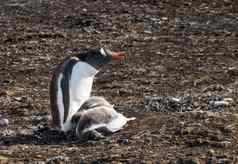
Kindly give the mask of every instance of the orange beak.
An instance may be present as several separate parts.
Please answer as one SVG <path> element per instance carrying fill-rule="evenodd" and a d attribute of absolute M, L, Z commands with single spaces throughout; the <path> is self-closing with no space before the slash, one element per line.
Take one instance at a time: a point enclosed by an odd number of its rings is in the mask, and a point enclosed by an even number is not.
<path fill-rule="evenodd" d="M 123 52 L 113 52 L 111 56 L 113 60 L 116 60 L 121 61 L 125 59 L 126 58 L 126 54 Z"/>

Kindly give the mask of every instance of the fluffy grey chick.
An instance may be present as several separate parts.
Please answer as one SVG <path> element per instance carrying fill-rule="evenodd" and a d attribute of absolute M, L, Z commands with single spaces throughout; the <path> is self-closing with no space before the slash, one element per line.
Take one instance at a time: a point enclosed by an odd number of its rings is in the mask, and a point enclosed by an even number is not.
<path fill-rule="evenodd" d="M 72 124 L 74 125 L 77 137 L 84 140 L 90 137 L 97 138 L 103 138 L 105 133 L 106 134 L 113 133 L 119 131 L 127 122 L 131 120 L 135 120 L 135 117 L 129 118 L 128 118 L 121 114 L 116 111 L 111 104 L 107 102 L 104 98 L 100 97 L 91 97 L 85 102 L 84 103 L 79 110 L 72 118 Z"/>

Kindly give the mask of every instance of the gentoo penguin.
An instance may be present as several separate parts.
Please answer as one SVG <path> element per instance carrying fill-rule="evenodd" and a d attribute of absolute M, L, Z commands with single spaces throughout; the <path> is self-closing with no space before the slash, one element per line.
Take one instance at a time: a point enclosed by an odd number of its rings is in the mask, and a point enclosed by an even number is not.
<path fill-rule="evenodd" d="M 71 120 L 72 124 L 75 129 L 77 137 L 82 140 L 86 140 L 90 137 L 99 138 L 103 138 L 105 134 L 110 134 L 119 131 L 127 122 L 131 120 L 135 120 L 135 118 L 134 117 L 128 118 L 121 114 L 116 111 L 111 104 L 107 102 L 104 98 L 100 97 L 90 97 L 81 107 L 78 112 L 74 114 Z"/>
<path fill-rule="evenodd" d="M 125 53 L 121 52 L 113 52 L 109 50 L 104 48 L 99 49 L 91 50 L 86 51 L 77 55 L 66 58 L 56 69 L 52 77 L 50 85 L 50 98 L 52 119 L 54 128 L 61 130 L 66 132 L 66 131 L 70 130 L 72 126 L 70 121 L 72 117 L 78 110 L 85 100 L 87 100 L 90 96 L 91 91 L 94 77 L 98 72 L 100 67 L 108 63 L 112 60 L 123 60 L 125 57 Z"/>

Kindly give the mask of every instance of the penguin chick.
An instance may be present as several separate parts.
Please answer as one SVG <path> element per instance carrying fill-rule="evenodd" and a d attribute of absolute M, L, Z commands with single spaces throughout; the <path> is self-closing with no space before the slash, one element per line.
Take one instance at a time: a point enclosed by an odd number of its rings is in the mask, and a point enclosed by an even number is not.
<path fill-rule="evenodd" d="M 116 111 L 104 98 L 100 97 L 93 97 L 91 98 L 90 98 L 82 105 L 83 110 L 80 108 L 78 112 L 73 116 L 71 121 L 74 126 L 76 133 L 77 137 L 80 139 L 88 139 L 86 138 L 92 136 L 95 138 L 103 138 L 105 134 L 106 135 L 114 133 L 120 130 L 127 122 L 131 120 L 135 120 L 134 116 L 133 118 L 128 118 L 121 114 Z M 86 110 L 83 107 L 90 107 L 86 109 Z"/>

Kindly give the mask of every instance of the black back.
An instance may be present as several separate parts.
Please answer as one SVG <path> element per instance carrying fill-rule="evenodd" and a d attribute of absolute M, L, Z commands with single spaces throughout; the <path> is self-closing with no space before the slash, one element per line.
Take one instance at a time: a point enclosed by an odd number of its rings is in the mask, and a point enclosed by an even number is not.
<path fill-rule="evenodd" d="M 58 80 L 61 73 L 63 76 L 60 85 L 61 85 L 63 98 L 64 110 L 64 122 L 67 118 L 69 106 L 69 80 L 70 80 L 73 67 L 78 61 L 77 59 L 71 57 L 67 57 L 62 63 L 58 65 L 53 74 L 52 79 L 50 85 L 50 98 L 51 110 L 53 125 L 55 127 L 61 128 L 60 125 L 60 115 L 57 103 L 58 84 Z"/>
<path fill-rule="evenodd" d="M 68 115 L 70 103 L 69 88 L 69 84 L 71 77 L 71 75 L 74 65 L 79 61 L 74 58 L 70 58 L 65 67 L 65 68 L 62 73 L 63 73 L 63 77 L 61 81 L 61 85 L 63 98 L 64 110 L 64 123 L 66 120 Z"/>

